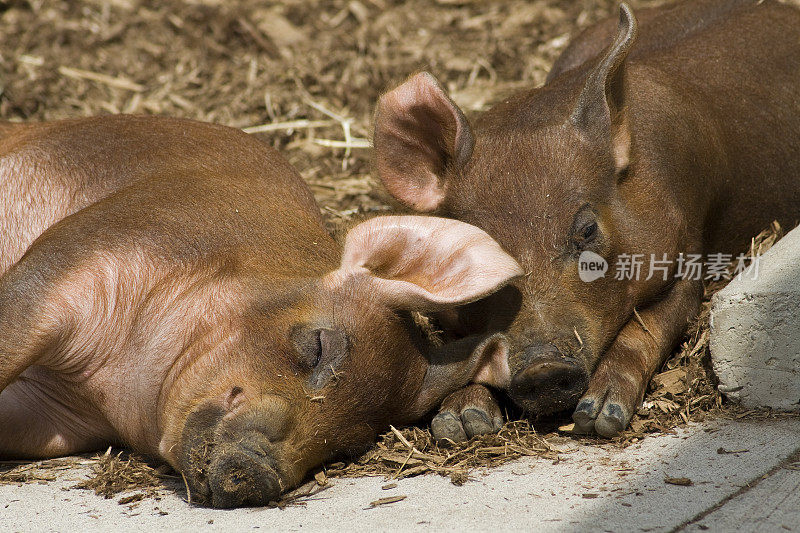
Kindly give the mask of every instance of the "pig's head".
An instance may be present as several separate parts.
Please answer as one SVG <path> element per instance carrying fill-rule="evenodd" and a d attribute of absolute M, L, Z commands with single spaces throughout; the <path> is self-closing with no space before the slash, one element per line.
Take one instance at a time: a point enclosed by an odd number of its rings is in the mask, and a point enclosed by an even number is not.
<path fill-rule="evenodd" d="M 438 405 L 444 396 L 472 380 L 496 385 L 507 380 L 508 367 L 498 348 L 498 338 L 468 338 L 449 345 L 435 347 L 415 325 L 411 313 L 440 311 L 481 298 L 522 274 L 519 265 L 484 232 L 463 222 L 431 217 L 379 217 L 355 226 L 347 235 L 339 268 L 312 277 L 243 276 L 231 273 L 231 281 L 219 280 L 215 289 L 218 302 L 236 302 L 246 293 L 246 305 L 211 319 L 211 325 L 189 339 L 179 366 L 173 368 L 163 410 L 161 454 L 184 474 L 192 502 L 224 507 L 265 504 L 302 480 L 308 470 L 338 455 L 363 451 L 388 424 L 410 423 Z"/>
<path fill-rule="evenodd" d="M 474 129 L 430 73 L 419 73 L 381 98 L 376 114 L 375 145 L 379 175 L 390 193 L 409 207 L 462 220 L 485 230 L 518 260 L 527 274 L 515 284 L 522 296 L 521 309 L 508 331 L 507 349 L 512 378 L 508 389 L 515 402 L 534 414 L 547 414 L 574 407 L 584 392 L 596 363 L 638 304 L 657 293 L 659 280 L 616 281 L 610 270 L 618 254 L 639 250 L 657 251 L 674 249 L 663 235 L 658 241 L 652 228 L 671 221 L 672 213 L 658 210 L 659 198 L 648 199 L 647 164 L 640 158 L 629 127 L 625 85 L 625 59 L 636 37 L 636 23 L 630 10 L 623 5 L 618 35 L 613 43 L 590 64 L 556 78 L 548 85 L 503 101 L 481 116 Z M 592 261 L 601 272 L 603 263 L 610 266 L 605 276 L 594 279 L 591 272 L 580 273 L 579 264 Z"/>

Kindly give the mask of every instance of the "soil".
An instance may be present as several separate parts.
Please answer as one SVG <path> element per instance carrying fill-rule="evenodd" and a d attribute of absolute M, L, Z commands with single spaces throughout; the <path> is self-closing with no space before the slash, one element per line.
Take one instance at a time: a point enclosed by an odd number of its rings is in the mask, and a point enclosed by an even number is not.
<path fill-rule="evenodd" d="M 53 2 L 45 0 L 0 0 L 0 120 L 29 121 L 118 113 L 150 113 L 198 119 L 246 129 L 283 152 L 309 184 L 333 228 L 355 217 L 396 208 L 376 181 L 369 148 L 372 115 L 378 95 L 420 69 L 432 72 L 470 116 L 516 90 L 541 84 L 552 62 L 579 30 L 616 12 L 617 0 L 287 0 L 279 2 L 208 0 L 96 0 Z M 411 476 L 431 471 L 450 476 L 454 483 L 464 483 L 473 468 L 498 464 L 527 454 L 558 460 L 557 439 L 587 439 L 556 428 L 569 419 L 542 421 L 511 420 L 498 435 L 477 438 L 463 445 L 438 446 L 422 426 L 388 432 L 369 453 L 351 462 L 328 465 L 316 474 L 314 484 L 322 488 L 330 476 L 355 475 Z M 724 405 L 708 368 L 707 297 L 703 315 L 655 379 L 629 431 L 612 443 L 619 446 L 706 416 L 752 416 Z M 113 453 L 95 458 L 97 474 L 83 485 L 107 496 L 141 487 L 149 495 L 160 476 L 170 476 L 137 459 Z M 66 468 L 59 460 L 34 465 L 0 464 L 0 482 L 42 482 L 53 478 L 47 467 Z M 764 248 L 771 244 L 781 229 L 773 228 L 757 239 Z M 663 0 L 628 0 L 634 8 L 663 4 Z M 720 287 L 709 286 L 707 296 Z"/>

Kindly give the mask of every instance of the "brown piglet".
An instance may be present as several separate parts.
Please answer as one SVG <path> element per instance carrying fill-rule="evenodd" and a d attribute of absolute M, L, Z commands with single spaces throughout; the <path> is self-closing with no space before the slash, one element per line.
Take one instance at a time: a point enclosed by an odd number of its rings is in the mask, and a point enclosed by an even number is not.
<path fill-rule="evenodd" d="M 444 396 L 474 380 L 491 384 L 507 380 L 507 361 L 497 357 L 498 337 L 473 336 L 439 347 L 415 325 L 413 314 L 444 310 L 484 297 L 522 273 L 518 264 L 484 232 L 463 222 L 433 217 L 400 216 L 372 218 L 351 228 L 342 248 L 326 231 L 312 195 L 298 173 L 272 148 L 239 130 L 186 120 L 123 115 L 35 124 L 0 124 L 0 457 L 44 458 L 122 445 L 166 461 L 185 476 L 190 501 L 217 507 L 266 504 L 301 481 L 308 470 L 335 456 L 364 450 L 387 425 L 411 423 L 439 404 Z"/>
<path fill-rule="evenodd" d="M 377 110 L 374 136 L 378 171 L 388 191 L 408 207 L 468 222 L 484 229 L 519 261 L 526 273 L 514 286 L 491 297 L 492 306 L 468 306 L 460 318 L 474 328 L 492 330 L 492 316 L 512 309 L 516 314 L 504 345 L 512 375 L 506 386 L 512 399 L 535 417 L 572 409 L 577 429 L 614 437 L 625 429 L 642 400 L 650 378 L 674 348 L 700 307 L 704 279 L 716 279 L 722 266 L 746 249 L 750 239 L 774 219 L 793 227 L 800 213 L 800 10 L 771 0 L 701 0 L 642 10 L 636 14 L 624 3 L 617 19 L 599 23 L 578 36 L 556 62 L 544 86 L 510 96 L 470 123 L 430 73 L 420 73 L 381 97 Z M 479 403 L 473 387 L 448 399 L 433 432 L 452 438 L 464 437 L 458 411 L 466 404 L 497 410 L 490 402 Z"/>

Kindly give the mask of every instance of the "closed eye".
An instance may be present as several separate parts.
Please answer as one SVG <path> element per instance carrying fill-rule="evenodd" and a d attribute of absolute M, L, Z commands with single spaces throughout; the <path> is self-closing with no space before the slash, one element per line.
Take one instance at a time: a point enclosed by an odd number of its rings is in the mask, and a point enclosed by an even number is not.
<path fill-rule="evenodd" d="M 322 330 L 316 330 L 313 341 L 313 346 L 311 351 L 309 354 L 309 358 L 308 363 L 310 364 L 310 368 L 314 368 L 319 365 L 322 358 L 323 353 L 323 349 L 321 336 Z"/>

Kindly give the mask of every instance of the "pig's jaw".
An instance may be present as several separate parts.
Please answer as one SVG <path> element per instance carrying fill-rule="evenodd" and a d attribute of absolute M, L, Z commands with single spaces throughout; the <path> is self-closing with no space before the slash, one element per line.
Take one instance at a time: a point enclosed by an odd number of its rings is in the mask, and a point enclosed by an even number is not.
<path fill-rule="evenodd" d="M 178 444 L 176 440 L 170 438 L 165 434 L 161 439 L 158 446 L 158 453 L 161 459 L 170 464 L 173 468 L 177 469 L 177 462 L 175 458 L 174 450 Z"/>
<path fill-rule="evenodd" d="M 281 493 L 299 483 L 309 467 L 319 463 L 314 457 L 298 454 L 305 446 L 296 442 L 284 429 L 263 427 L 260 422 L 265 417 L 271 419 L 269 409 L 263 410 L 263 402 L 229 408 L 222 399 L 208 401 L 195 408 L 179 423 L 174 423 L 159 444 L 159 454 L 183 475 L 190 501 L 197 504 L 222 508 L 254 505 L 261 506 L 278 499 Z"/>

